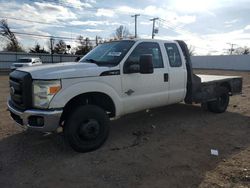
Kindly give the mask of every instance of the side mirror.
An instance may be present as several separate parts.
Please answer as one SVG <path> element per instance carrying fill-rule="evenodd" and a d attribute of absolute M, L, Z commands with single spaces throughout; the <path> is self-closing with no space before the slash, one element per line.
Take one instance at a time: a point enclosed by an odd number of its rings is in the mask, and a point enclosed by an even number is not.
<path fill-rule="evenodd" d="M 140 68 L 140 73 L 143 74 L 152 74 L 154 71 L 153 65 L 152 56 L 151 54 L 143 54 L 145 55 L 141 55 L 140 58 L 139 62 Z"/>
<path fill-rule="evenodd" d="M 129 61 L 127 62 L 126 63 L 124 67 L 124 73 L 128 74 L 135 73 L 139 73 L 140 71 L 140 67 L 138 63 L 130 62 Z"/>

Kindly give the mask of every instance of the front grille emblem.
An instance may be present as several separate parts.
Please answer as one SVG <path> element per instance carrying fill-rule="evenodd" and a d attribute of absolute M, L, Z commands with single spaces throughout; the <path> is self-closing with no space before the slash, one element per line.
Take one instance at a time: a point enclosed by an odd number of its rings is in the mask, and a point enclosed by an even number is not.
<path fill-rule="evenodd" d="M 130 89 L 124 93 L 127 94 L 129 96 L 135 92 L 134 90 Z"/>

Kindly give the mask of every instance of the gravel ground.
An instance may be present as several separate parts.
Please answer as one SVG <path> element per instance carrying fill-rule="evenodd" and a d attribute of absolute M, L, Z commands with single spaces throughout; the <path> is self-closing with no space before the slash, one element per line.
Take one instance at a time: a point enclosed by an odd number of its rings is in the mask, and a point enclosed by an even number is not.
<path fill-rule="evenodd" d="M 6 99 L 8 95 L 8 76 L 0 75 L 0 179 L 0 188 L 25 187 L 70 187 L 74 188 L 81 187 L 108 187 L 112 188 L 129 187 L 165 187 L 250 187 L 250 78 L 250 72 L 214 71 L 200 71 L 196 73 L 228 75 L 241 75 L 244 79 L 243 94 L 232 97 L 228 111 L 222 114 L 214 114 L 201 109 L 199 105 L 192 105 L 178 104 L 154 109 L 125 116 L 111 123 L 111 132 L 108 140 L 105 145 L 98 150 L 84 154 L 76 153 L 64 142 L 62 134 L 46 134 L 27 132 L 16 126 L 10 118 L 6 108 Z M 213 156 L 209 153 L 211 149 L 219 150 L 219 156 Z"/>

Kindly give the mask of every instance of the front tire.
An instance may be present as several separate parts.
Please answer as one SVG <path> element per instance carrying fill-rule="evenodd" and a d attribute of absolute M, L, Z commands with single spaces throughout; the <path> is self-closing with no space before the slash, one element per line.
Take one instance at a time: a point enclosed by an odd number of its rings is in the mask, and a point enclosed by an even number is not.
<path fill-rule="evenodd" d="M 207 109 L 212 112 L 217 113 L 221 113 L 225 112 L 228 106 L 229 102 L 229 91 L 226 87 L 222 87 L 220 88 L 219 89 L 219 95 L 216 100 L 208 102 L 207 103 Z"/>
<path fill-rule="evenodd" d="M 107 138 L 109 133 L 109 120 L 108 116 L 103 109 L 97 106 L 93 105 L 84 105 L 86 106 L 81 106 L 71 113 L 68 119 L 66 120 L 64 128 L 64 134 L 65 138 L 73 149 L 78 152 L 86 152 L 91 151 L 97 149 L 102 145 L 103 145 Z"/>

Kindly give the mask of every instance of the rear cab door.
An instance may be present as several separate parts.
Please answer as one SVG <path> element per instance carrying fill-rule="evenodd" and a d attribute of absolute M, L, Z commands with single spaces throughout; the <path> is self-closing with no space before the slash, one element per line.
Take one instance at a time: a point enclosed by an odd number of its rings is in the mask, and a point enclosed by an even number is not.
<path fill-rule="evenodd" d="M 167 57 L 166 63 L 168 64 L 169 70 L 169 104 L 173 103 L 177 103 L 183 101 L 185 97 L 186 93 L 187 76 L 187 72 L 185 63 L 185 59 L 179 46 L 177 42 L 164 42 L 164 50 L 163 54 Z"/>

